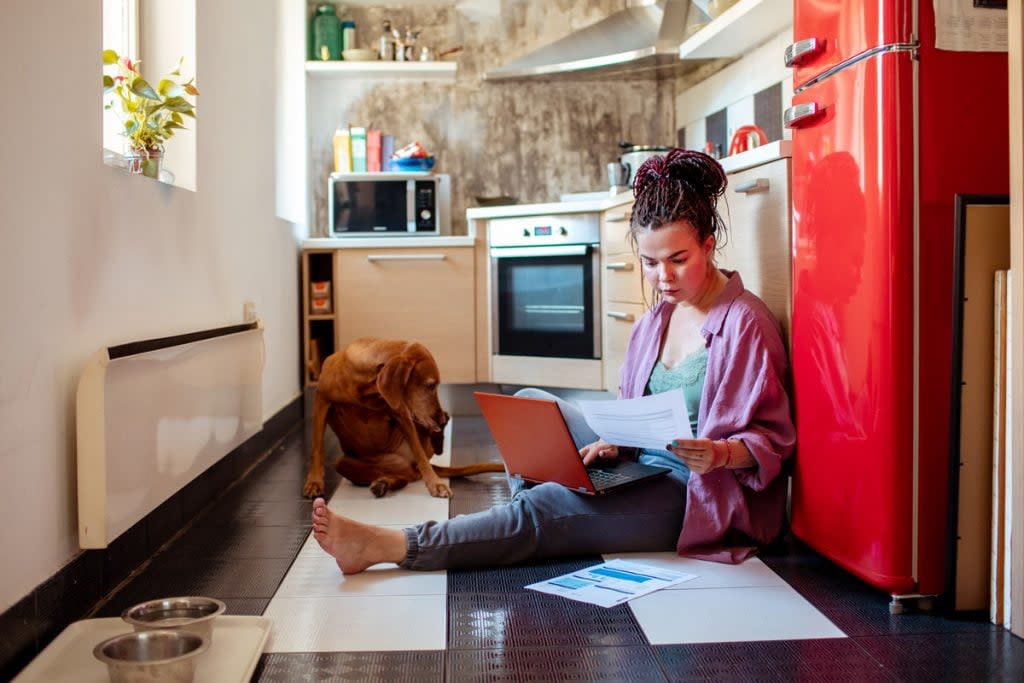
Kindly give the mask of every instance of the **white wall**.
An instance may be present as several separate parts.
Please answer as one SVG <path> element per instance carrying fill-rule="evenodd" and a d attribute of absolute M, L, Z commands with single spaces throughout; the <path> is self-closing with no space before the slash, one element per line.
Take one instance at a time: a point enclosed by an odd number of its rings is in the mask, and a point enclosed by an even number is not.
<path fill-rule="evenodd" d="M 79 373 L 90 353 L 110 344 L 240 322 L 244 301 L 253 301 L 265 324 L 264 418 L 269 417 L 299 395 L 297 308 L 297 248 L 291 225 L 274 218 L 274 60 L 277 31 L 274 3 L 226 0 L 196 2 L 197 52 L 201 91 L 197 192 L 185 191 L 104 166 L 101 156 L 101 0 L 5 0 L 0 39 L 0 61 L 18 93 L 5 99 L 0 138 L 0 440 L 0 548 L 5 559 L 0 566 L 0 611 L 5 610 L 77 555 L 74 394 Z"/>

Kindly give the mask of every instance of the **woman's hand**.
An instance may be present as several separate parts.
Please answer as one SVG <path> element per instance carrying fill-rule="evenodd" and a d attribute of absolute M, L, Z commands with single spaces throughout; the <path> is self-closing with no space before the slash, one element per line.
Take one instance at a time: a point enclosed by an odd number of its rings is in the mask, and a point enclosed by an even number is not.
<path fill-rule="evenodd" d="M 728 441 L 702 439 L 676 439 L 665 448 L 681 459 L 693 473 L 703 474 L 728 464 L 730 458 Z"/>
<path fill-rule="evenodd" d="M 579 453 L 583 461 L 584 465 L 589 465 L 599 459 L 617 459 L 619 454 L 618 447 L 600 440 L 587 445 L 580 449 Z"/>

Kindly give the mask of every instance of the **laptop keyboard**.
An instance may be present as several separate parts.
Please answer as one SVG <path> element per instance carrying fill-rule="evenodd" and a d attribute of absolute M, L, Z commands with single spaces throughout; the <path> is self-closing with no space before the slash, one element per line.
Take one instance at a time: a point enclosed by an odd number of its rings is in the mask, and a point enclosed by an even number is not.
<path fill-rule="evenodd" d="M 592 483 L 596 489 L 602 489 L 635 479 L 635 475 L 623 473 L 602 468 L 588 468 L 587 471 Z"/>

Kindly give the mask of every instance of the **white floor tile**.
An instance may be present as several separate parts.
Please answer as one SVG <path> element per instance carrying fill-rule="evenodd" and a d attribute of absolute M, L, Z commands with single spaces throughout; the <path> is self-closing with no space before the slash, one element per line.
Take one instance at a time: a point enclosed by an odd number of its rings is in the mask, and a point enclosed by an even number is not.
<path fill-rule="evenodd" d="M 726 642 L 846 637 L 844 633 L 794 590 L 786 587 L 712 588 L 700 590 L 664 590 L 633 600 L 629 604 L 646 636 L 653 645 L 710 642 Z"/>
<path fill-rule="evenodd" d="M 422 482 L 414 482 L 401 490 L 376 499 L 367 487 L 357 487 L 346 481 L 341 481 L 329 503 L 329 508 L 338 513 L 365 523 L 381 525 L 414 525 L 425 521 L 447 519 L 449 502 L 448 498 L 437 498 L 430 495 Z"/>
<path fill-rule="evenodd" d="M 740 564 L 736 565 L 705 561 L 682 557 L 673 552 L 661 553 L 628 553 L 610 554 L 603 556 L 606 560 L 619 559 L 697 575 L 696 579 L 684 582 L 666 590 L 683 590 L 736 587 L 784 587 L 789 585 L 757 557 L 751 558 Z"/>
<path fill-rule="evenodd" d="M 407 596 L 374 595 L 370 596 L 275 598 L 265 613 L 274 620 L 265 652 L 307 652 L 437 650 L 445 650 L 446 624 L 446 599 L 445 595 Z"/>
<path fill-rule="evenodd" d="M 334 559 L 321 549 L 311 535 L 303 547 L 275 595 L 274 600 L 281 598 L 314 597 L 335 597 L 355 595 L 446 595 L 447 580 L 445 571 L 427 572 L 414 572 L 406 570 L 399 570 L 395 564 L 383 564 L 375 566 L 359 574 L 346 576 L 342 574 Z"/>

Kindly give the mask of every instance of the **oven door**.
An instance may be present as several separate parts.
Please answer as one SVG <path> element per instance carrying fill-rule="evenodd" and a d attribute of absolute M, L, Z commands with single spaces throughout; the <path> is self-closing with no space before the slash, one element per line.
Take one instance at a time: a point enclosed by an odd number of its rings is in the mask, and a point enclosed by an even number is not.
<path fill-rule="evenodd" d="M 493 352 L 498 355 L 599 359 L 601 346 L 599 311 L 599 252 L 595 245 L 560 245 L 528 247 L 493 247 L 490 252 L 492 261 L 492 312 Z"/>

